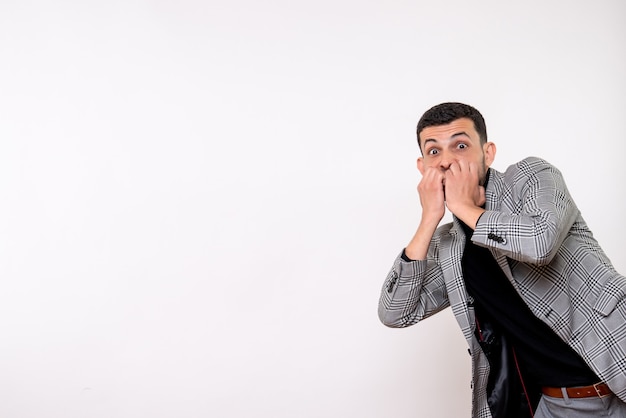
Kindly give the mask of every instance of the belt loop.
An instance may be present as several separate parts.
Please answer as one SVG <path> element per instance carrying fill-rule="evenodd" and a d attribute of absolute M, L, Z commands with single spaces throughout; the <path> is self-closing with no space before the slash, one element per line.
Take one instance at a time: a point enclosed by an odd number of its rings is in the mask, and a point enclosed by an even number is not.
<path fill-rule="evenodd" d="M 560 388 L 563 396 L 564 402 L 566 405 L 570 405 L 571 403 L 571 401 L 568 394 L 567 389 L 566 387 L 562 387 Z"/>

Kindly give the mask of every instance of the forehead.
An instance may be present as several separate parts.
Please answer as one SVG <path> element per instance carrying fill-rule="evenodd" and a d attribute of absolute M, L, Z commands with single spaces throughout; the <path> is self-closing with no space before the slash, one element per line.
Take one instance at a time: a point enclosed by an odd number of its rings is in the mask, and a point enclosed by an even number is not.
<path fill-rule="evenodd" d="M 422 144 L 429 139 L 441 140 L 450 138 L 456 135 L 463 133 L 467 134 L 472 139 L 478 139 L 478 134 L 472 120 L 468 118 L 461 118 L 455 120 L 448 124 L 443 125 L 431 126 L 424 128 L 420 133 L 420 139 Z"/>

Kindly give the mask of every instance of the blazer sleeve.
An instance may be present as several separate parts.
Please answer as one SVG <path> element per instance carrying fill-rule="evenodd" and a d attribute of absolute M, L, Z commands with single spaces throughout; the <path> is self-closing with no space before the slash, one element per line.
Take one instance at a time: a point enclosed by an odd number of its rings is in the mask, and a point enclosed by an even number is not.
<path fill-rule="evenodd" d="M 407 327 L 416 323 L 449 306 L 446 287 L 442 271 L 437 260 L 432 255 L 431 249 L 427 260 L 409 261 L 403 259 L 399 254 L 387 276 L 380 294 L 378 310 L 379 319 L 384 325 L 395 328 Z M 431 248 L 435 245 L 431 243 Z"/>
<path fill-rule="evenodd" d="M 579 215 L 579 211 L 570 195 L 560 171 L 542 159 L 530 157 L 522 161 L 505 172 L 505 183 L 507 188 L 503 193 L 502 201 L 498 210 L 488 210 L 480 217 L 471 240 L 477 244 L 494 249 L 512 259 L 536 265 L 546 265 L 550 263 Z"/>

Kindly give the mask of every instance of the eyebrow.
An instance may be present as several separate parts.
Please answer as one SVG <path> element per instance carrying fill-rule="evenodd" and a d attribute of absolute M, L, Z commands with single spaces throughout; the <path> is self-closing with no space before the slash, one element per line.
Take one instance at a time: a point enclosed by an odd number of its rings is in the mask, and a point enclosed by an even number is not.
<path fill-rule="evenodd" d="M 457 133 L 456 133 L 451 136 L 451 138 L 455 138 L 459 136 L 465 136 L 471 139 L 469 135 L 469 134 L 465 133 L 467 132 L 462 131 Z"/>
<path fill-rule="evenodd" d="M 465 131 L 460 131 L 462 132 L 459 132 L 452 134 L 450 138 L 453 139 L 454 139 L 460 136 L 464 136 L 468 138 L 468 139 L 472 139 L 471 138 Z M 424 146 L 430 142 L 438 142 L 437 139 L 433 138 L 429 138 L 424 140 Z"/>

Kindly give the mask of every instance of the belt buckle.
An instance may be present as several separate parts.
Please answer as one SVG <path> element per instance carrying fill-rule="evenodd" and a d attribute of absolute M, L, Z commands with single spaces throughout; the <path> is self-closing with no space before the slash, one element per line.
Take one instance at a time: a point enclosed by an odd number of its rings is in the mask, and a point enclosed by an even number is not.
<path fill-rule="evenodd" d="M 602 394 L 599 388 L 598 387 L 604 383 L 602 382 L 600 382 L 593 385 L 594 390 L 595 390 L 598 397 L 601 398 L 608 396 L 611 394 L 610 391 L 606 394 Z"/>

